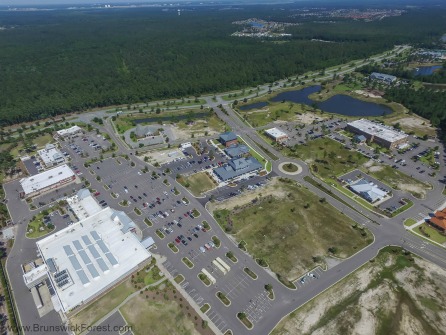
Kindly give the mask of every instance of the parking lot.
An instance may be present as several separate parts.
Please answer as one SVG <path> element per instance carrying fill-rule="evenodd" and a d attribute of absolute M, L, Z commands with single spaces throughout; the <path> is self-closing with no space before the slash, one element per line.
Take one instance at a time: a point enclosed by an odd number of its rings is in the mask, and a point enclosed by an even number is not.
<path fill-rule="evenodd" d="M 79 157 L 98 158 L 101 154 L 103 150 L 105 151 L 110 148 L 111 144 L 106 138 L 99 134 L 99 135 L 94 132 L 90 132 L 83 135 L 77 135 L 73 136 L 68 139 L 60 139 L 61 146 L 62 152 L 66 151 L 72 157 Z"/>

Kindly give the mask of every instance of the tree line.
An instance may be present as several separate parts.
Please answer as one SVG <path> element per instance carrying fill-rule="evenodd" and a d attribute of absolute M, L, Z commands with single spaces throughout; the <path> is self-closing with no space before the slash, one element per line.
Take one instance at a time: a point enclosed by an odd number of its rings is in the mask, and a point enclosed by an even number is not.
<path fill-rule="evenodd" d="M 245 6 L 243 10 L 223 11 L 211 6 L 185 11 L 179 17 L 176 11 L 163 11 L 159 8 L 141 9 L 28 12 L 0 12 L 0 26 L 8 27 L 1 32 L 0 45 L 0 126 L 34 120 L 74 111 L 84 111 L 91 108 L 151 101 L 160 99 L 196 96 L 266 83 L 312 70 L 326 68 L 381 52 L 401 43 L 429 43 L 446 31 L 446 20 L 443 20 L 444 10 L 410 10 L 407 15 L 375 22 L 340 21 L 335 24 L 324 24 L 309 22 L 286 28 L 294 36 L 284 41 L 231 37 L 232 33 L 240 28 L 231 22 L 251 17 L 288 22 L 299 22 L 290 12 L 294 5 L 285 5 L 285 10 L 276 11 L 274 6 Z M 313 38 L 330 40 L 335 43 L 313 42 Z"/>

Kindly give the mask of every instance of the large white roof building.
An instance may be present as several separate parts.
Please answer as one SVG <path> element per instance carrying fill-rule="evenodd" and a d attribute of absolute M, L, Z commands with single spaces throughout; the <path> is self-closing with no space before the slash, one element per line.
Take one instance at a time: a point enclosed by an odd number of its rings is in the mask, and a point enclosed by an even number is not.
<path fill-rule="evenodd" d="M 65 164 L 35 175 L 25 178 L 21 179 L 20 183 L 24 191 L 20 193 L 22 197 L 29 197 L 44 191 L 62 186 L 71 182 L 75 180 L 76 177 L 73 171 Z"/>
<path fill-rule="evenodd" d="M 61 152 L 57 149 L 55 145 L 51 144 L 47 144 L 44 149 L 38 150 L 37 152 L 46 167 L 49 167 L 64 163 L 65 159 Z"/>
<path fill-rule="evenodd" d="M 388 126 L 365 119 L 360 119 L 351 122 L 347 124 L 347 130 L 351 131 L 355 133 L 363 135 L 371 142 L 375 142 L 386 147 L 392 148 L 407 141 L 409 136 L 407 134 L 392 127 Z"/>
<path fill-rule="evenodd" d="M 76 125 L 71 127 L 70 128 L 59 130 L 56 132 L 58 136 L 65 137 L 63 136 L 68 136 L 79 132 L 83 129 Z"/>
<path fill-rule="evenodd" d="M 281 142 L 288 139 L 288 135 L 284 132 L 277 128 L 273 128 L 269 129 L 266 129 L 265 132 L 266 134 L 277 142 Z"/>
<path fill-rule="evenodd" d="M 137 269 L 139 265 L 148 259 L 151 255 L 129 227 L 129 223 L 124 220 L 125 213 L 116 211 L 108 207 L 68 227 L 41 240 L 36 243 L 40 254 L 46 265 L 49 278 L 54 288 L 58 298 L 61 310 L 66 313 L 78 306 L 91 300 Z"/>

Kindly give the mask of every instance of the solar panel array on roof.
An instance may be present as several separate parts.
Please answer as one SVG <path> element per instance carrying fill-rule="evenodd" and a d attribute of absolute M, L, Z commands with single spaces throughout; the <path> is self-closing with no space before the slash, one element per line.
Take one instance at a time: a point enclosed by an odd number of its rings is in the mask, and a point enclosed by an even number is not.
<path fill-rule="evenodd" d="M 98 240 L 97 239 L 97 243 L 101 249 L 104 253 L 107 258 L 112 265 L 113 266 L 118 265 L 118 261 L 116 259 L 109 250 L 107 246 L 105 244 L 102 239 Z"/>
<path fill-rule="evenodd" d="M 104 254 L 110 252 L 108 248 L 105 244 L 102 239 L 99 239 L 98 241 L 97 239 L 97 243 Z"/>
<path fill-rule="evenodd" d="M 86 250 L 81 250 L 80 249 L 79 254 L 81 257 L 84 263 L 87 265 L 91 263 L 91 261 L 86 252 L 84 251 Z"/>
<path fill-rule="evenodd" d="M 107 253 L 105 253 L 105 255 L 109 261 L 112 265 L 113 266 L 118 265 L 118 262 L 114 256 L 109 252 Z"/>
<path fill-rule="evenodd" d="M 84 285 L 90 282 L 85 273 L 83 270 L 80 270 L 76 272 L 79 277 L 81 281 Z"/>
<path fill-rule="evenodd" d="M 91 233 L 90 233 L 94 239 L 96 241 L 101 240 L 101 239 L 99 235 L 96 231 L 91 231 Z"/>
<path fill-rule="evenodd" d="M 53 258 L 48 258 L 47 260 L 47 264 L 51 273 L 53 273 L 57 272 L 56 266 L 54 262 Z"/>
<path fill-rule="evenodd" d="M 96 259 L 97 262 L 99 266 L 103 272 L 107 271 L 109 269 L 105 262 L 102 258 L 98 258 L 100 259 Z"/>
<path fill-rule="evenodd" d="M 72 265 L 76 272 L 77 271 L 78 271 L 82 269 L 81 265 L 80 264 L 75 255 L 71 255 L 73 256 L 69 256 L 69 259 Z"/>
<path fill-rule="evenodd" d="M 88 236 L 85 235 L 81 236 L 81 237 L 86 246 L 88 246 L 92 244 Z"/>
<path fill-rule="evenodd" d="M 76 248 L 78 251 L 83 250 L 83 248 L 81 244 L 78 240 L 74 240 L 73 243 Z"/>
<path fill-rule="evenodd" d="M 94 266 L 94 265 L 90 263 L 90 264 L 87 265 L 87 267 L 89 271 L 93 278 L 95 278 L 99 277 L 99 273 L 98 272 Z"/>
<path fill-rule="evenodd" d="M 49 290 L 50 295 L 53 296 L 55 295 L 55 291 L 49 279 L 50 278 L 46 278 L 46 280 L 45 281 L 47 286 Z"/>
<path fill-rule="evenodd" d="M 90 245 L 89 244 L 88 249 L 95 259 L 97 259 L 101 257 L 99 254 L 99 253 L 96 249 L 94 245 Z"/>
<path fill-rule="evenodd" d="M 63 247 L 65 251 L 68 256 L 74 255 L 74 254 L 70 246 L 68 245 L 67 245 L 63 246 Z"/>

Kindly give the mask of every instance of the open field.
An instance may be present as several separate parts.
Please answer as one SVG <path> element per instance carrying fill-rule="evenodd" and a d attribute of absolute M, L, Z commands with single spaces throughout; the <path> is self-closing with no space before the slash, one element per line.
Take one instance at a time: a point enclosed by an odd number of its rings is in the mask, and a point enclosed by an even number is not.
<path fill-rule="evenodd" d="M 203 131 L 205 127 L 216 127 L 215 131 L 219 131 L 225 126 L 215 115 L 215 114 L 208 110 L 192 109 L 184 109 L 186 110 L 164 111 L 158 113 L 151 111 L 151 112 L 124 114 L 118 116 L 114 122 L 117 132 L 121 134 L 130 129 L 136 127 L 135 120 L 150 119 L 146 122 L 140 123 L 141 125 L 148 124 L 163 124 L 167 123 L 174 124 L 178 124 L 178 129 L 185 129 L 189 127 L 186 123 L 191 122 L 190 128 L 195 127 L 195 130 Z M 202 116 L 202 114 L 206 114 L 206 116 Z M 194 123 L 193 121 L 198 121 Z"/>
<path fill-rule="evenodd" d="M 294 156 L 303 159 L 306 163 L 310 165 L 312 172 L 324 179 L 329 178 L 335 179 L 334 177 L 344 174 L 358 167 L 368 161 L 366 157 L 359 153 L 345 149 L 343 145 L 329 138 L 319 138 L 302 145 L 298 145 L 291 149 L 286 149 L 281 152 L 289 156 Z"/>
<path fill-rule="evenodd" d="M 269 105 L 261 109 L 255 109 L 246 111 L 240 110 L 238 111 L 242 118 L 248 121 L 253 127 L 257 127 L 269 124 L 269 123 L 277 121 L 281 121 L 285 122 L 290 121 L 298 121 L 298 116 L 302 114 L 311 109 L 307 106 L 302 105 L 294 103 L 271 103 L 271 101 Z"/>
<path fill-rule="evenodd" d="M 369 166 L 365 169 L 365 172 L 393 188 L 394 189 L 405 191 L 410 193 L 417 198 L 424 198 L 428 190 L 432 189 L 432 186 L 422 182 L 401 172 L 398 170 L 394 169 L 387 165 L 372 165 L 374 166 Z"/>
<path fill-rule="evenodd" d="M 273 335 L 310 334 L 340 334 L 382 335 L 393 334 L 428 334 L 432 335 L 443 334 L 446 328 L 445 309 L 443 298 L 446 294 L 446 271 L 422 259 L 403 254 L 401 248 L 385 248 L 372 262 L 367 263 L 362 267 L 309 302 L 286 317 L 280 322 L 272 333 Z"/>
<path fill-rule="evenodd" d="M 353 221 L 327 203 L 324 199 L 320 199 L 315 195 L 297 184 L 288 180 L 275 180 L 259 192 L 239 197 L 235 200 L 231 199 L 208 208 L 214 211 L 214 215 L 222 227 L 229 233 L 233 234 L 238 241 L 244 240 L 247 244 L 246 248 L 255 258 L 262 259 L 268 263 L 272 271 L 293 280 L 309 269 L 313 268 L 324 257 L 329 255 L 329 247 L 339 257 L 346 257 L 360 250 L 373 240 L 369 231 L 359 229 Z M 330 221 L 326 221 L 329 212 Z"/>
<path fill-rule="evenodd" d="M 172 334 L 197 335 L 200 333 L 194 329 L 194 324 L 181 309 L 178 302 L 170 300 L 166 300 L 163 298 L 155 300 L 150 297 L 148 299 L 142 294 L 133 298 L 124 305 L 120 309 L 125 319 L 132 328 L 133 335 L 168 335 Z"/>
<path fill-rule="evenodd" d="M 208 191 L 216 187 L 212 179 L 204 172 L 199 172 L 188 176 L 179 178 L 177 181 L 184 186 L 195 196 L 200 196 L 204 192 Z"/>
<path fill-rule="evenodd" d="M 142 269 L 131 276 L 115 287 L 107 293 L 87 306 L 78 313 L 70 317 L 70 324 L 75 325 L 92 325 L 114 308 L 118 306 L 122 302 L 130 295 L 140 289 L 161 279 L 158 268 L 154 267 L 148 273 L 144 270 L 150 267 L 146 265 L 145 269 Z"/>

